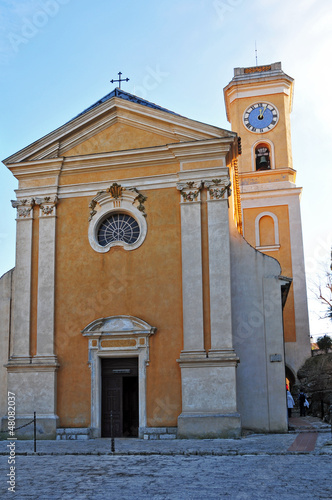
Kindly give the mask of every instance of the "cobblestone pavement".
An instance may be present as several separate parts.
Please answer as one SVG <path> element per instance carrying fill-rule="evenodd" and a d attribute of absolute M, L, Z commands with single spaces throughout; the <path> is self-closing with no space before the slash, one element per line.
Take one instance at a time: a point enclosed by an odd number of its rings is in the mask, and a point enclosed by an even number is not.
<path fill-rule="evenodd" d="M 307 454 L 309 455 L 291 455 L 191 456 L 176 455 L 172 456 L 159 455 L 139 456 L 96 456 L 76 455 L 54 456 L 50 455 L 38 456 L 17 456 L 16 493 L 5 492 L 6 487 L 3 481 L 1 498 L 30 499 L 78 500 L 83 499 L 95 500 L 174 499 L 184 500 L 215 499 L 247 500 L 270 499 L 287 500 L 328 499 L 332 498 L 331 477 L 331 456 Z M 5 478 L 7 468 L 2 460 L 1 465 L 1 477 Z"/>
<path fill-rule="evenodd" d="M 37 453 L 33 453 L 33 441 L 15 441 L 15 493 L 8 491 L 10 466 L 11 441 L 0 441 L 0 498 L 6 498 L 42 500 L 78 500 L 82 499 L 95 500 L 167 499 L 195 500 L 205 499 L 255 500 L 264 499 L 291 500 L 332 499 L 331 469 L 332 439 L 330 427 L 308 417 L 300 422 L 301 426 L 286 434 L 249 434 L 239 439 L 205 440 L 161 440 L 115 439 L 115 453 L 111 454 L 111 439 L 53 441 L 37 441 Z M 305 436 L 305 432 L 317 432 L 318 436 L 314 451 L 307 452 L 288 451 L 299 434 Z"/>
<path fill-rule="evenodd" d="M 298 433 L 289 433 L 285 434 L 252 434 L 240 439 L 228 439 L 180 440 L 153 440 L 127 439 L 115 438 L 115 453 L 122 455 L 226 455 L 266 454 L 268 455 L 289 454 L 288 449 L 297 437 Z M 106 438 L 83 441 L 78 440 L 52 441 L 37 441 L 37 454 L 42 455 L 111 455 L 111 439 Z M 326 445 L 331 441 L 332 435 L 328 432 L 319 432 L 315 450 L 309 453 L 318 455 L 323 454 L 332 454 L 332 446 Z M 15 455 L 34 455 L 33 441 L 18 441 L 15 446 Z M 0 455 L 8 455 L 7 441 L 0 441 Z"/>

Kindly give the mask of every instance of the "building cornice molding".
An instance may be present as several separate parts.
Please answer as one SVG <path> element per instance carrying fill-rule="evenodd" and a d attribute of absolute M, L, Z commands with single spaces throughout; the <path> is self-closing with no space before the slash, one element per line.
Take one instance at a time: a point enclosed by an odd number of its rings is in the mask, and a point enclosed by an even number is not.
<path fill-rule="evenodd" d="M 132 150 L 125 150 L 87 155 L 30 161 L 17 164 L 7 164 L 8 167 L 17 179 L 37 177 L 43 176 L 48 177 L 61 174 L 59 172 L 70 173 L 95 172 L 103 169 L 118 168 L 124 167 L 129 168 L 145 166 L 156 164 L 168 163 L 176 161 L 195 161 L 219 159 L 223 159 L 232 149 L 234 138 L 220 138 L 208 139 L 197 141 L 185 142 Z"/>
<path fill-rule="evenodd" d="M 36 177 L 34 176 L 43 177 L 50 177 L 55 175 L 59 175 L 62 167 L 63 158 L 57 158 L 55 159 L 51 159 L 35 160 L 27 162 L 23 162 L 18 164 L 15 163 L 6 165 L 7 167 L 17 179 L 27 176 Z"/>
<path fill-rule="evenodd" d="M 208 358 L 194 359 L 183 359 L 181 358 L 177 360 L 181 368 L 194 368 L 217 367 L 237 367 L 240 360 L 237 356 L 230 353 L 229 358 L 225 357 Z"/>
<path fill-rule="evenodd" d="M 259 192 L 268 196 L 270 191 L 278 190 L 293 189 L 297 188 L 296 184 L 289 181 L 275 181 L 275 182 L 260 184 L 250 184 L 242 185 L 240 191 L 242 197 L 242 194 L 254 192 Z"/>
<path fill-rule="evenodd" d="M 258 171 L 251 171 L 243 172 L 239 173 L 240 178 L 247 177 L 263 176 L 267 174 L 272 175 L 270 174 L 287 173 L 296 174 L 297 171 L 290 167 L 286 166 L 284 167 L 280 167 L 268 170 Z M 257 144 L 260 142 L 264 142 L 265 141 L 261 140 L 254 143 Z"/>
<path fill-rule="evenodd" d="M 284 189 L 270 190 L 268 194 L 268 200 L 262 191 L 243 193 L 241 194 L 242 208 L 250 208 L 247 206 L 245 206 L 245 202 L 251 200 L 257 200 L 261 199 L 263 203 L 264 202 L 262 206 L 267 206 L 271 204 L 271 198 L 275 198 L 280 197 L 286 202 L 287 197 L 292 197 L 296 196 L 297 197 L 301 196 L 302 191 L 302 187 L 294 187 L 296 188 Z M 286 203 L 280 203 L 283 204 L 288 204 Z"/>
<path fill-rule="evenodd" d="M 218 167 L 214 167 L 191 170 L 180 171 L 176 173 L 165 174 L 152 176 L 134 177 L 124 179 L 116 178 L 112 178 L 112 182 L 120 183 L 125 188 L 129 188 L 133 186 L 139 190 L 147 190 L 173 188 L 180 182 L 186 182 L 192 180 L 210 179 L 211 180 L 217 177 L 224 177 L 228 175 L 228 168 L 222 166 Z M 94 182 L 78 183 L 59 186 L 57 193 L 59 199 L 78 197 L 91 197 L 95 196 L 96 192 L 103 191 L 109 188 L 110 180 Z M 37 197 L 54 195 L 54 185 L 50 186 L 42 186 L 23 188 L 16 190 L 17 198 Z"/>
<path fill-rule="evenodd" d="M 14 361 L 10 360 L 5 366 L 8 372 L 17 373 L 21 372 L 21 373 L 25 372 L 29 373 L 30 372 L 55 372 L 60 366 L 56 360 L 46 363 L 46 362 L 42 363 L 38 363 L 38 361 L 28 364 L 18 363 Z"/>

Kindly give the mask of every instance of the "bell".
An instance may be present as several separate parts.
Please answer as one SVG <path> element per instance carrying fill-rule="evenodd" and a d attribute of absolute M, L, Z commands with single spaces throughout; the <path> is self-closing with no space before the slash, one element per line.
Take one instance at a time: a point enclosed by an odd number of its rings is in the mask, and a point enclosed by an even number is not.
<path fill-rule="evenodd" d="M 266 157 L 267 156 L 261 156 L 260 160 L 259 161 L 259 167 L 267 167 L 268 163 Z"/>
<path fill-rule="evenodd" d="M 259 159 L 257 166 L 257 170 L 264 170 L 269 168 L 268 163 L 266 156 L 261 156 Z"/>

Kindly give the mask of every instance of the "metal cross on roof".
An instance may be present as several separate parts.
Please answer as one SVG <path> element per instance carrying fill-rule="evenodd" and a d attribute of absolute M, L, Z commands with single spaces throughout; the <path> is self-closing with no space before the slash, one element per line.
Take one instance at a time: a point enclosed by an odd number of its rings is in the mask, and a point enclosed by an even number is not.
<path fill-rule="evenodd" d="M 118 75 L 119 75 L 119 79 L 117 80 L 113 80 L 113 78 L 110 82 L 112 83 L 119 82 L 119 89 L 121 89 L 121 82 L 124 81 L 128 82 L 129 80 L 129 78 L 121 79 L 122 72 L 119 72 Z"/>

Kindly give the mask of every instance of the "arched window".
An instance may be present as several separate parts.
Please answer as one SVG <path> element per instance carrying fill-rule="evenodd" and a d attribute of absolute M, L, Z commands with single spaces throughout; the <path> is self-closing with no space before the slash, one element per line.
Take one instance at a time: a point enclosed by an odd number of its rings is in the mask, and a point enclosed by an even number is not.
<path fill-rule="evenodd" d="M 270 212 L 263 212 L 258 215 L 255 220 L 255 229 L 256 249 L 263 251 L 271 251 L 280 249 L 279 239 L 279 235 L 278 218 L 274 213 Z"/>
<path fill-rule="evenodd" d="M 108 252 L 112 248 L 116 246 L 122 247 L 126 250 L 133 250 L 139 247 L 145 239 L 147 232 L 147 226 L 143 202 L 146 198 L 135 189 L 122 187 L 115 182 L 110 188 L 99 192 L 89 204 L 90 212 L 88 236 L 91 247 L 97 252 L 102 253 Z"/>
<path fill-rule="evenodd" d="M 260 246 L 270 246 L 275 244 L 275 233 L 274 222 L 272 218 L 272 217 L 266 215 L 262 217 L 261 217 L 259 221 Z"/>
<path fill-rule="evenodd" d="M 140 228 L 138 223 L 133 216 L 124 213 L 112 212 L 100 224 L 97 231 L 98 244 L 104 247 L 110 243 L 114 243 L 123 241 L 128 244 L 133 244 L 138 240 L 140 233 Z"/>
<path fill-rule="evenodd" d="M 271 157 L 269 145 L 265 143 L 259 143 L 255 148 L 255 163 L 256 171 L 260 171 L 269 170 L 271 169 Z"/>

